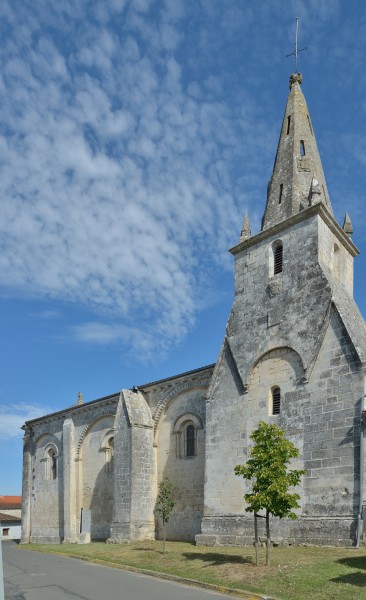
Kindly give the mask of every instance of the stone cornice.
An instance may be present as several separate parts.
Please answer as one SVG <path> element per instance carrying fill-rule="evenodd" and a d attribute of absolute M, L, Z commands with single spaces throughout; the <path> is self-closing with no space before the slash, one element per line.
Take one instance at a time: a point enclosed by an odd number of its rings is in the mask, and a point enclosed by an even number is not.
<path fill-rule="evenodd" d="M 250 238 L 241 242 L 228 251 L 235 256 L 245 249 L 246 249 L 293 226 L 318 214 L 326 224 L 353 257 L 359 255 L 359 250 L 348 236 L 342 229 L 325 207 L 323 203 L 318 203 L 310 207 L 271 227 L 262 231 Z"/>
<path fill-rule="evenodd" d="M 206 371 L 213 370 L 216 364 L 209 364 L 209 365 L 185 372 L 159 380 L 144 384 L 136 387 L 144 392 L 149 390 L 145 388 L 155 387 L 163 389 L 164 388 L 169 388 L 169 385 L 175 385 L 178 380 L 189 377 L 199 375 Z"/>
<path fill-rule="evenodd" d="M 86 412 L 90 412 L 94 409 L 96 404 L 99 406 L 105 406 L 115 404 L 117 404 L 119 399 L 119 395 L 114 394 L 114 395 L 91 401 L 87 403 L 80 405 L 75 405 L 57 412 L 53 413 L 34 419 L 28 421 L 21 427 L 25 432 L 30 429 L 34 426 L 38 424 L 49 422 L 59 419 L 64 419 L 68 417 L 70 412 L 79 413 Z"/>
<path fill-rule="evenodd" d="M 35 425 L 41 422 L 44 423 L 57 419 L 66 418 L 70 412 L 82 412 L 92 409 L 95 404 L 101 405 L 106 403 L 109 404 L 118 402 L 119 398 L 119 392 L 79 405 L 75 405 L 65 409 L 34 419 L 28 421 L 21 427 L 25 432 Z M 165 386 L 169 389 L 169 384 L 175 384 L 175 381 L 184 378 L 201 374 L 214 368 L 215 364 L 211 364 L 209 365 L 185 372 L 159 380 L 138 386 L 143 392 L 150 390 L 145 388 L 154 388 L 155 386 L 164 388 Z"/>

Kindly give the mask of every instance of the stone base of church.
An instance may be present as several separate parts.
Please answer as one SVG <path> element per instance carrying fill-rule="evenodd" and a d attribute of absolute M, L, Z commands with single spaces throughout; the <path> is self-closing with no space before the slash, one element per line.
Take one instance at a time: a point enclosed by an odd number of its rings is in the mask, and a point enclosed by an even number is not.
<path fill-rule="evenodd" d="M 38 544 L 61 544 L 63 540 L 62 539 L 61 537 L 55 536 L 31 536 L 29 542 L 29 543 Z"/>
<path fill-rule="evenodd" d="M 271 542 L 275 545 L 344 546 L 354 546 L 356 537 L 356 519 L 352 516 L 327 517 L 322 516 L 302 517 L 296 520 L 270 518 Z M 252 545 L 254 541 L 254 519 L 241 516 L 204 517 L 202 524 L 202 534 L 197 535 L 195 539 L 197 545 L 213 546 L 218 545 L 232 545 L 239 546 Z M 265 542 L 265 519 L 258 519 L 260 541 Z"/>
<path fill-rule="evenodd" d="M 136 541 L 150 539 L 155 539 L 155 521 L 149 521 L 147 522 L 140 522 L 136 523 L 126 522 L 116 522 L 111 525 L 111 529 L 110 538 L 108 538 L 107 543 L 122 543 L 130 541 Z"/>

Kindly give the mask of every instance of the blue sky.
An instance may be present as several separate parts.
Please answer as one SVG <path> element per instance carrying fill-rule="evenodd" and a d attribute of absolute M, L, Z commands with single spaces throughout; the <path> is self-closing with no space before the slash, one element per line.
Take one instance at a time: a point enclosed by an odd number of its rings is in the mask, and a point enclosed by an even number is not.
<path fill-rule="evenodd" d="M 284 56 L 294 50 L 295 16 L 300 16 L 300 47 L 307 46 L 299 65 L 335 216 L 341 223 L 347 209 L 354 225 L 354 241 L 361 251 L 355 265 L 355 297 L 365 317 L 366 219 L 365 215 L 366 163 L 366 14 L 364 2 L 353 0 L 287 0 L 111 0 L 107 2 L 2 0 L 0 7 L 1 46 L 0 93 L 0 192 L 1 204 L 0 241 L 0 313 L 1 331 L 0 432 L 1 495 L 21 492 L 22 422 L 73 405 L 80 390 L 87 401 L 131 387 L 215 362 L 222 342 L 233 293 L 232 256 L 226 251 L 237 242 L 246 209 L 249 213 L 253 233 L 258 233 L 287 95 L 289 74 L 294 70 L 293 60 Z"/>

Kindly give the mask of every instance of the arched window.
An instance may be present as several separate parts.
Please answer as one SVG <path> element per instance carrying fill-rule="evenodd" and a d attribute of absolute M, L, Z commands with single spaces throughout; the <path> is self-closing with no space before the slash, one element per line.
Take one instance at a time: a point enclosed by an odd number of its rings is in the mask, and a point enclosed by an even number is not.
<path fill-rule="evenodd" d="M 105 452 L 105 471 L 108 473 L 112 473 L 114 470 L 114 437 L 111 437 L 108 441 L 108 445 Z"/>
<path fill-rule="evenodd" d="M 283 248 L 282 243 L 277 245 L 274 249 L 274 274 L 278 274 L 282 272 L 283 266 Z"/>
<path fill-rule="evenodd" d="M 188 413 L 180 416 L 176 421 L 173 428 L 173 432 L 176 436 L 176 455 L 180 458 L 193 458 L 197 456 L 198 452 L 198 433 L 203 427 L 201 419 L 196 413 Z"/>
<path fill-rule="evenodd" d="M 279 387 L 276 387 L 272 388 L 272 408 L 271 413 L 272 415 L 276 415 L 280 414 L 281 404 L 281 392 Z"/>
<path fill-rule="evenodd" d="M 305 145 L 303 140 L 301 140 L 300 143 L 300 155 L 301 157 L 305 156 Z"/>
<path fill-rule="evenodd" d="M 113 473 L 114 469 L 114 428 L 113 428 L 103 433 L 100 443 L 100 451 L 104 453 L 104 471 L 108 474 Z"/>
<path fill-rule="evenodd" d="M 269 277 L 273 277 L 275 275 L 282 273 L 283 269 L 283 244 L 281 240 L 275 240 L 269 247 Z"/>
<path fill-rule="evenodd" d="M 50 464 L 50 479 L 54 481 L 57 477 L 57 467 L 56 456 L 56 452 L 53 448 L 49 450 Z"/>
<path fill-rule="evenodd" d="M 57 450 L 53 445 L 48 445 L 45 450 L 42 461 L 44 464 L 44 476 L 46 480 L 52 481 L 57 479 L 58 472 L 57 465 L 57 459 L 58 455 Z"/>
<path fill-rule="evenodd" d="M 194 424 L 189 424 L 186 426 L 185 433 L 185 456 L 188 457 L 194 457 L 196 454 L 195 433 L 195 429 L 193 425 Z"/>

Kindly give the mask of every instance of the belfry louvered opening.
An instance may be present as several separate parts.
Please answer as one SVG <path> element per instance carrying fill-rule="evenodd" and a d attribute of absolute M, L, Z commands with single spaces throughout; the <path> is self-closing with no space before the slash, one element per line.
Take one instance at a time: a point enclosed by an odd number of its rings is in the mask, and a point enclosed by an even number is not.
<path fill-rule="evenodd" d="M 272 415 L 276 415 L 280 414 L 281 404 L 281 392 L 279 387 L 276 387 L 272 389 Z"/>
<path fill-rule="evenodd" d="M 274 274 L 277 274 L 282 272 L 283 266 L 283 248 L 282 244 L 279 244 L 275 247 L 274 252 Z"/>

